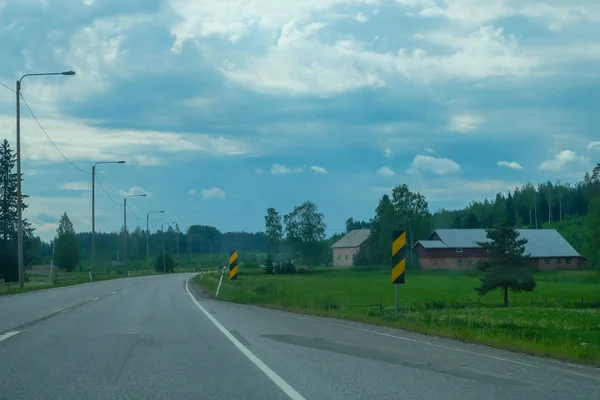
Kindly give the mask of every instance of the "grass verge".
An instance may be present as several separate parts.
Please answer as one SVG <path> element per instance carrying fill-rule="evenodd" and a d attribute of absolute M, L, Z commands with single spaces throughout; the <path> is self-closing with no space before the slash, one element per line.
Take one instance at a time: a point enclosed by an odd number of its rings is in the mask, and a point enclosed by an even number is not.
<path fill-rule="evenodd" d="M 89 276 L 87 273 L 75 272 L 70 273 L 61 273 L 54 284 L 49 277 L 45 275 L 29 275 L 29 281 L 25 282 L 23 290 L 19 288 L 18 283 L 0 283 L 0 296 L 53 288 L 71 286 L 80 284 L 89 283 Z M 130 271 L 130 275 L 118 274 L 114 273 L 106 274 L 99 272 L 95 275 L 94 282 L 126 278 L 130 277 L 154 275 L 158 274 L 152 270 L 137 270 Z M 185 268 L 175 269 L 175 273 L 191 272 L 199 269 L 189 267 Z"/>
<path fill-rule="evenodd" d="M 426 334 L 483 344 L 518 352 L 587 364 L 600 365 L 600 291 L 597 274 L 585 271 L 540 273 L 537 277 L 538 286 L 533 293 L 511 294 L 509 308 L 501 307 L 502 300 L 500 291 L 479 298 L 474 289 L 478 284 L 478 278 L 473 275 L 443 272 L 414 272 L 407 276 L 407 284 L 400 287 L 400 312 L 397 318 L 392 309 L 394 302 L 394 287 L 389 281 L 389 276 L 376 271 L 316 271 L 310 274 L 286 276 L 282 275 L 264 275 L 247 270 L 240 273 L 237 283 L 224 279 L 219 295 L 221 300 L 262 306 L 322 316 L 328 316 L 399 328 Z M 194 282 L 203 288 L 204 292 L 214 295 L 218 282 L 218 275 L 195 276 Z"/>

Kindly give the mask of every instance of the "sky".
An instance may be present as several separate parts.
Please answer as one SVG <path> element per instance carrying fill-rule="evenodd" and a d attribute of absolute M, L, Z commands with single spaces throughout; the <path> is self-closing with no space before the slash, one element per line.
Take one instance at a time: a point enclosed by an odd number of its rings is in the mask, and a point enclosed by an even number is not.
<path fill-rule="evenodd" d="M 0 135 L 15 145 L 15 81 L 25 74 L 74 70 L 76 76 L 28 76 L 23 81 L 21 94 L 39 121 L 39 125 L 22 101 L 23 193 L 30 196 L 25 214 L 45 241 L 54 237 L 60 215 L 67 212 L 77 231 L 91 231 L 91 169 L 95 162 L 125 160 L 125 164 L 98 164 L 96 191 L 96 231 L 118 231 L 123 224 L 123 197 L 146 192 L 147 197 L 128 198 L 127 227 L 145 226 L 147 212 L 165 210 L 164 214 L 150 214 L 150 230 L 160 229 L 161 223 L 176 222 L 182 230 L 193 224 L 213 225 L 223 231 L 262 231 L 267 207 L 274 207 L 283 215 L 306 200 L 314 201 L 325 216 L 329 234 L 343 231 L 346 218 L 371 219 L 379 198 L 403 182 L 426 196 L 431 210 L 459 208 L 531 181 L 577 181 L 600 160 L 600 68 L 600 3 L 596 0 L 295 0 L 0 0 L 0 81 L 12 90 L 0 86 Z"/>

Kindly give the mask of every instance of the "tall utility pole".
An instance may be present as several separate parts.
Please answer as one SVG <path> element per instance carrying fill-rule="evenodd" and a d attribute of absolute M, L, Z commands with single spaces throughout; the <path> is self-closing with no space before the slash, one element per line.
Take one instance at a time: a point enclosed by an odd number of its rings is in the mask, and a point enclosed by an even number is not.
<path fill-rule="evenodd" d="M 20 128 L 20 108 L 21 86 L 22 81 L 25 77 L 32 76 L 43 76 L 60 75 L 71 76 L 75 75 L 75 71 L 64 71 L 66 72 L 46 73 L 38 73 L 26 74 L 16 81 L 16 153 L 17 175 L 17 216 L 18 220 L 17 225 L 17 238 L 18 242 L 17 247 L 19 288 L 24 289 L 24 267 L 23 244 L 23 232 L 22 209 L 22 188 L 21 157 Z"/>
<path fill-rule="evenodd" d="M 134 194 L 136 195 L 132 195 L 126 196 L 124 198 L 124 202 L 123 206 L 124 212 L 124 243 L 123 256 L 124 266 L 128 265 L 127 264 L 128 258 L 128 247 L 127 240 L 128 236 L 127 229 L 127 224 L 126 220 L 127 214 L 126 209 L 127 211 L 127 198 L 134 197 L 145 197 L 148 195 L 144 194 Z"/>
<path fill-rule="evenodd" d="M 124 164 L 126 161 L 101 161 L 95 163 L 92 167 L 92 238 L 91 259 L 91 263 L 90 274 L 93 281 L 94 276 L 95 268 L 94 262 L 95 264 L 95 177 L 96 169 L 97 165 L 102 164 Z"/>
<path fill-rule="evenodd" d="M 147 213 L 147 220 L 146 239 L 147 250 L 146 253 L 146 267 L 149 268 L 149 216 L 150 214 L 159 213 L 164 213 L 164 211 L 152 211 Z"/>
<path fill-rule="evenodd" d="M 166 225 L 175 224 L 175 222 L 172 222 L 168 223 L 163 223 L 161 226 L 162 247 L 163 263 L 163 273 L 166 273 L 166 259 L 165 254 L 164 235 L 164 226 Z"/>

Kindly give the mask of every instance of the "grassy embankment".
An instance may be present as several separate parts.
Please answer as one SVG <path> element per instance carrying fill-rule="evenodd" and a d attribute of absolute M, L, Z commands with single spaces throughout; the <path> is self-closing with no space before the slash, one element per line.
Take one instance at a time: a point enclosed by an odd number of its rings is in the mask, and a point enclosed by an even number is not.
<path fill-rule="evenodd" d="M 396 318 L 392 309 L 394 305 L 394 289 L 388 273 L 352 270 L 334 271 L 319 270 L 310 274 L 294 275 L 266 275 L 257 270 L 247 269 L 241 271 L 236 284 L 225 278 L 218 299 L 234 302 L 259 305 L 318 315 L 335 317 L 400 328 L 432 335 L 479 343 L 525 353 L 590 364 L 600 365 L 600 275 L 595 271 L 571 271 L 540 273 L 536 275 L 538 286 L 533 293 L 510 294 L 510 308 L 502 308 L 502 294 L 498 290 L 480 298 L 474 289 L 479 283 L 478 277 L 472 274 L 441 272 L 408 272 L 406 285 L 400 286 L 400 314 Z M 218 275 L 195 277 L 195 282 L 214 295 L 218 282 Z"/>
<path fill-rule="evenodd" d="M 26 274 L 27 280 L 24 284 L 24 289 L 20 289 L 17 283 L 13 282 L 9 283 L 0 283 L 0 295 L 6 295 L 58 287 L 62 287 L 75 285 L 89 283 L 89 276 L 87 273 L 77 272 L 66 273 L 60 272 L 54 284 L 48 275 L 32 274 Z M 140 270 L 129 271 L 129 275 L 125 274 L 118 274 L 114 271 L 109 270 L 106 274 L 103 270 L 98 271 L 95 276 L 94 281 L 101 281 L 125 278 L 137 276 L 143 276 L 159 274 L 153 270 Z M 174 270 L 175 273 L 181 273 L 199 271 L 201 268 L 181 267 Z"/>
<path fill-rule="evenodd" d="M 90 278 L 86 272 L 91 263 L 86 259 L 81 262 L 76 271 L 69 273 L 60 270 L 55 284 L 47 275 L 31 274 L 26 271 L 27 280 L 24 285 L 24 289 L 20 289 L 17 283 L 0 283 L 0 295 L 14 294 L 31 291 L 88 283 Z M 157 274 L 153 269 L 157 255 L 151 255 L 148 266 L 145 259 L 133 259 L 128 262 L 129 275 L 116 273 L 124 267 L 109 266 L 105 260 L 98 260 L 96 268 L 95 281 L 109 280 L 123 278 L 130 276 L 140 276 Z M 201 269 L 214 269 L 217 264 L 227 264 L 229 253 L 193 254 L 190 258 L 183 250 L 180 254 L 178 266 L 174 267 L 176 273 L 197 271 Z M 256 265 L 264 259 L 267 255 L 259 253 L 247 253 L 240 256 L 240 261 L 246 265 Z M 177 254 L 172 254 L 173 259 L 177 261 Z"/>

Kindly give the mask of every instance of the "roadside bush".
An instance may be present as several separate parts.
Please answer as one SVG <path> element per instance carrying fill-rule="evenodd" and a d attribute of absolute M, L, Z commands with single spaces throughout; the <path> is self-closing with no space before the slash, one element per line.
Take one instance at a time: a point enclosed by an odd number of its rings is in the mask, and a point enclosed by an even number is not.
<path fill-rule="evenodd" d="M 176 264 L 173 258 L 170 254 L 165 254 L 164 262 L 164 266 L 163 263 L 163 255 L 161 254 L 156 257 L 155 264 L 155 269 L 157 272 L 161 272 L 172 273 Z"/>
<path fill-rule="evenodd" d="M 278 274 L 294 274 L 296 273 L 296 269 L 295 265 L 291 262 L 286 262 L 282 263 L 279 263 L 275 264 L 275 273 Z"/>

